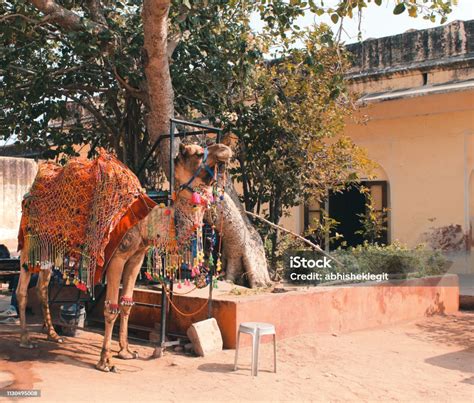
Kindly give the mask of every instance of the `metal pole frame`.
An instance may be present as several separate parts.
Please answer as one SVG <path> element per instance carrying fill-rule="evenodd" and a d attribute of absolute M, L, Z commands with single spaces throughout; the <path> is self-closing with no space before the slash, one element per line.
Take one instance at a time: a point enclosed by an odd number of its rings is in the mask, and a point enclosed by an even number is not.
<path fill-rule="evenodd" d="M 182 138 L 195 135 L 205 135 L 211 133 L 216 133 L 216 143 L 221 143 L 222 129 L 217 128 L 199 123 L 190 122 L 177 119 L 170 119 L 170 134 L 160 136 L 154 144 L 151 150 L 140 167 L 139 172 L 143 170 L 147 162 L 160 143 L 163 139 L 170 138 L 170 163 L 169 161 L 170 175 L 168 201 L 168 205 L 173 205 L 173 194 L 175 181 L 174 178 L 174 141 L 176 136 Z M 178 341 L 172 341 L 166 342 L 166 335 L 171 334 L 166 332 L 167 312 L 167 304 L 166 289 L 162 289 L 161 300 L 161 305 L 136 302 L 137 306 L 147 306 L 153 308 L 161 308 L 161 314 L 160 345 L 162 352 L 168 346 L 177 345 L 181 343 Z M 75 300 L 62 300 L 58 299 L 60 293 L 65 284 L 61 285 L 55 295 L 51 299 L 51 288 L 52 282 L 49 285 L 49 304 L 60 303 L 73 303 L 78 304 L 81 302 L 90 302 L 90 298 L 81 298 L 81 293 L 79 290 Z M 212 297 L 214 268 L 211 268 L 210 273 L 209 293 L 208 302 L 208 318 L 212 317 Z M 201 130 L 179 132 L 175 133 L 176 127 L 178 124 L 197 128 Z M 88 313 L 102 297 L 105 287 L 102 287 L 98 297 L 94 299 L 93 307 L 87 310 Z M 172 300 L 173 294 L 173 284 L 171 280 L 170 285 L 170 297 Z M 71 327 L 80 328 L 77 326 L 69 326 Z M 173 334 L 175 337 L 180 335 Z M 165 276 L 165 272 L 163 272 L 163 277 Z"/>
<path fill-rule="evenodd" d="M 205 135 L 211 133 L 216 133 L 216 143 L 221 143 L 222 129 L 217 128 L 199 123 L 192 122 L 171 118 L 170 121 L 170 131 L 169 135 L 163 135 L 159 137 L 153 146 L 150 155 L 157 147 L 161 140 L 168 138 L 170 139 L 170 152 L 169 169 L 170 175 L 169 182 L 168 205 L 172 207 L 174 200 L 175 174 L 174 153 L 174 141 L 176 137 L 183 138 L 195 135 Z M 166 335 L 168 334 L 166 330 L 167 318 L 167 309 L 166 284 L 163 280 L 162 286 L 161 303 L 160 345 L 162 353 L 167 346 L 179 344 L 179 342 L 166 342 Z M 213 282 L 214 268 L 210 268 L 210 273 L 208 307 L 208 318 L 212 317 L 212 300 Z M 175 132 L 178 125 L 182 125 L 200 129 L 191 131 Z M 170 284 L 170 299 L 173 299 L 173 283 L 171 279 Z M 148 160 L 149 156 L 145 159 Z"/>

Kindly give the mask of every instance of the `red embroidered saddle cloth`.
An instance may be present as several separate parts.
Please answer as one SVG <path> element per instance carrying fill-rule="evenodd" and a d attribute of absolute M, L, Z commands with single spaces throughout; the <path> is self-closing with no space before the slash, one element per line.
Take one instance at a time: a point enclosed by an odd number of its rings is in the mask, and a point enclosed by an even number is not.
<path fill-rule="evenodd" d="M 104 150 L 100 150 L 96 159 L 73 158 L 64 166 L 49 162 L 41 164 L 34 182 L 29 192 L 25 195 L 22 206 L 22 216 L 18 239 L 18 250 L 22 250 L 25 262 L 30 270 L 35 271 L 53 266 L 69 272 L 75 272 L 75 279 L 90 289 L 102 279 L 104 270 L 110 258 L 128 229 L 147 216 L 156 204 L 144 193 L 137 177 L 123 164 Z"/>

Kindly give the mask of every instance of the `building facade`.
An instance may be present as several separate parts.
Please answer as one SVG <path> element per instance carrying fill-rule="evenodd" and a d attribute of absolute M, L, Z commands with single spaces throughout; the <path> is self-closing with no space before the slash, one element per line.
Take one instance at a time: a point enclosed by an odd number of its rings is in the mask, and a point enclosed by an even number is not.
<path fill-rule="evenodd" d="M 377 165 L 374 178 L 366 178 L 363 183 L 370 190 L 376 211 L 388 210 L 387 230 L 383 241 L 390 242 L 399 241 L 411 247 L 421 243 L 444 250 L 454 256 L 453 271 L 474 273 L 474 21 L 457 21 L 445 26 L 419 31 L 410 31 L 400 35 L 371 40 L 347 46 L 353 56 L 353 66 L 347 77 L 350 86 L 359 98 L 359 120 L 347 122 L 346 133 L 357 144 L 365 148 L 369 156 Z M 324 207 L 316 204 L 298 206 L 292 209 L 289 216 L 282 218 L 282 226 L 301 234 L 313 219 L 320 218 L 323 207 L 340 223 L 337 230 L 351 246 L 361 243 L 363 238 L 355 233 L 360 227 L 360 214 L 365 213 L 365 199 L 356 189 L 348 189 L 343 193 L 330 195 Z M 34 177 L 36 165 L 33 161 L 23 162 L 4 157 L 0 162 L 0 201 L 0 243 L 6 243 L 12 250 L 16 245 L 16 236 L 21 210 L 21 197 L 28 189 Z"/>
<path fill-rule="evenodd" d="M 347 47 L 353 55 L 353 66 L 348 75 L 350 86 L 358 96 L 360 109 L 358 122 L 347 122 L 345 133 L 357 144 L 365 148 L 369 156 L 377 165 L 374 180 L 366 180 L 365 185 L 370 188 L 376 209 L 388 208 L 388 216 L 386 240 L 391 243 L 396 240 L 413 247 L 421 242 L 455 255 L 454 271 L 474 273 L 474 48 L 474 21 L 457 21 L 445 26 L 419 31 L 411 31 L 395 36 L 369 40 Z M 328 199 L 329 215 L 342 222 L 338 232 L 347 234 L 352 245 L 361 241 L 351 237 L 358 222 L 358 216 L 364 209 L 364 201 L 351 190 Z M 319 216 L 321 205 L 295 207 L 282 224 L 301 233 L 311 219 Z"/>

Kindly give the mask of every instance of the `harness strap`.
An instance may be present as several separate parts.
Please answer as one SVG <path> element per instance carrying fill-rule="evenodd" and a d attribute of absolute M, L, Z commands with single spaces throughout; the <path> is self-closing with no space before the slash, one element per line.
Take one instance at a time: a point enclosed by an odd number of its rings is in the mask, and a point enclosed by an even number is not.
<path fill-rule="evenodd" d="M 183 190 L 186 189 L 194 193 L 194 189 L 192 189 L 191 185 L 192 183 L 197 177 L 200 173 L 203 168 L 209 176 L 214 177 L 214 172 L 212 168 L 205 162 L 207 162 L 208 154 L 208 150 L 207 146 L 204 150 L 204 154 L 203 159 L 199 167 L 195 173 L 193 175 L 186 183 L 179 186 L 179 190 Z"/>

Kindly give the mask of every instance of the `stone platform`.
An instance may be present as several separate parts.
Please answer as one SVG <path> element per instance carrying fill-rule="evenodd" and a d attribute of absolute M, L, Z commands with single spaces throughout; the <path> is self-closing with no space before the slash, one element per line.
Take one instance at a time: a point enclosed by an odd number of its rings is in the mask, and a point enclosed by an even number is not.
<path fill-rule="evenodd" d="M 325 333 L 341 333 L 372 328 L 417 319 L 436 314 L 445 314 L 457 312 L 459 308 L 459 284 L 457 275 L 444 275 L 446 276 L 380 283 L 376 285 L 361 284 L 348 286 L 295 288 L 283 293 L 260 292 L 260 293 L 223 283 L 213 290 L 212 314 L 216 319 L 222 333 L 225 348 L 235 348 L 237 327 L 240 323 L 250 321 L 270 322 L 276 326 L 278 340 L 304 334 Z M 207 302 L 208 288 L 193 291 L 185 295 L 177 295 L 186 292 L 190 289 L 184 287 L 175 293 L 174 301 L 179 310 L 185 313 L 193 313 Z M 207 306 L 195 315 L 183 316 L 172 309 L 168 320 L 170 330 L 185 334 L 188 327 L 193 323 L 207 318 Z M 131 323 L 135 325 L 152 327 L 159 322 L 160 309 L 136 306 L 132 312 Z M 160 304 L 160 291 L 136 289 L 134 296 L 135 301 Z M 250 345 L 250 338 L 242 338 L 241 344 Z"/>

